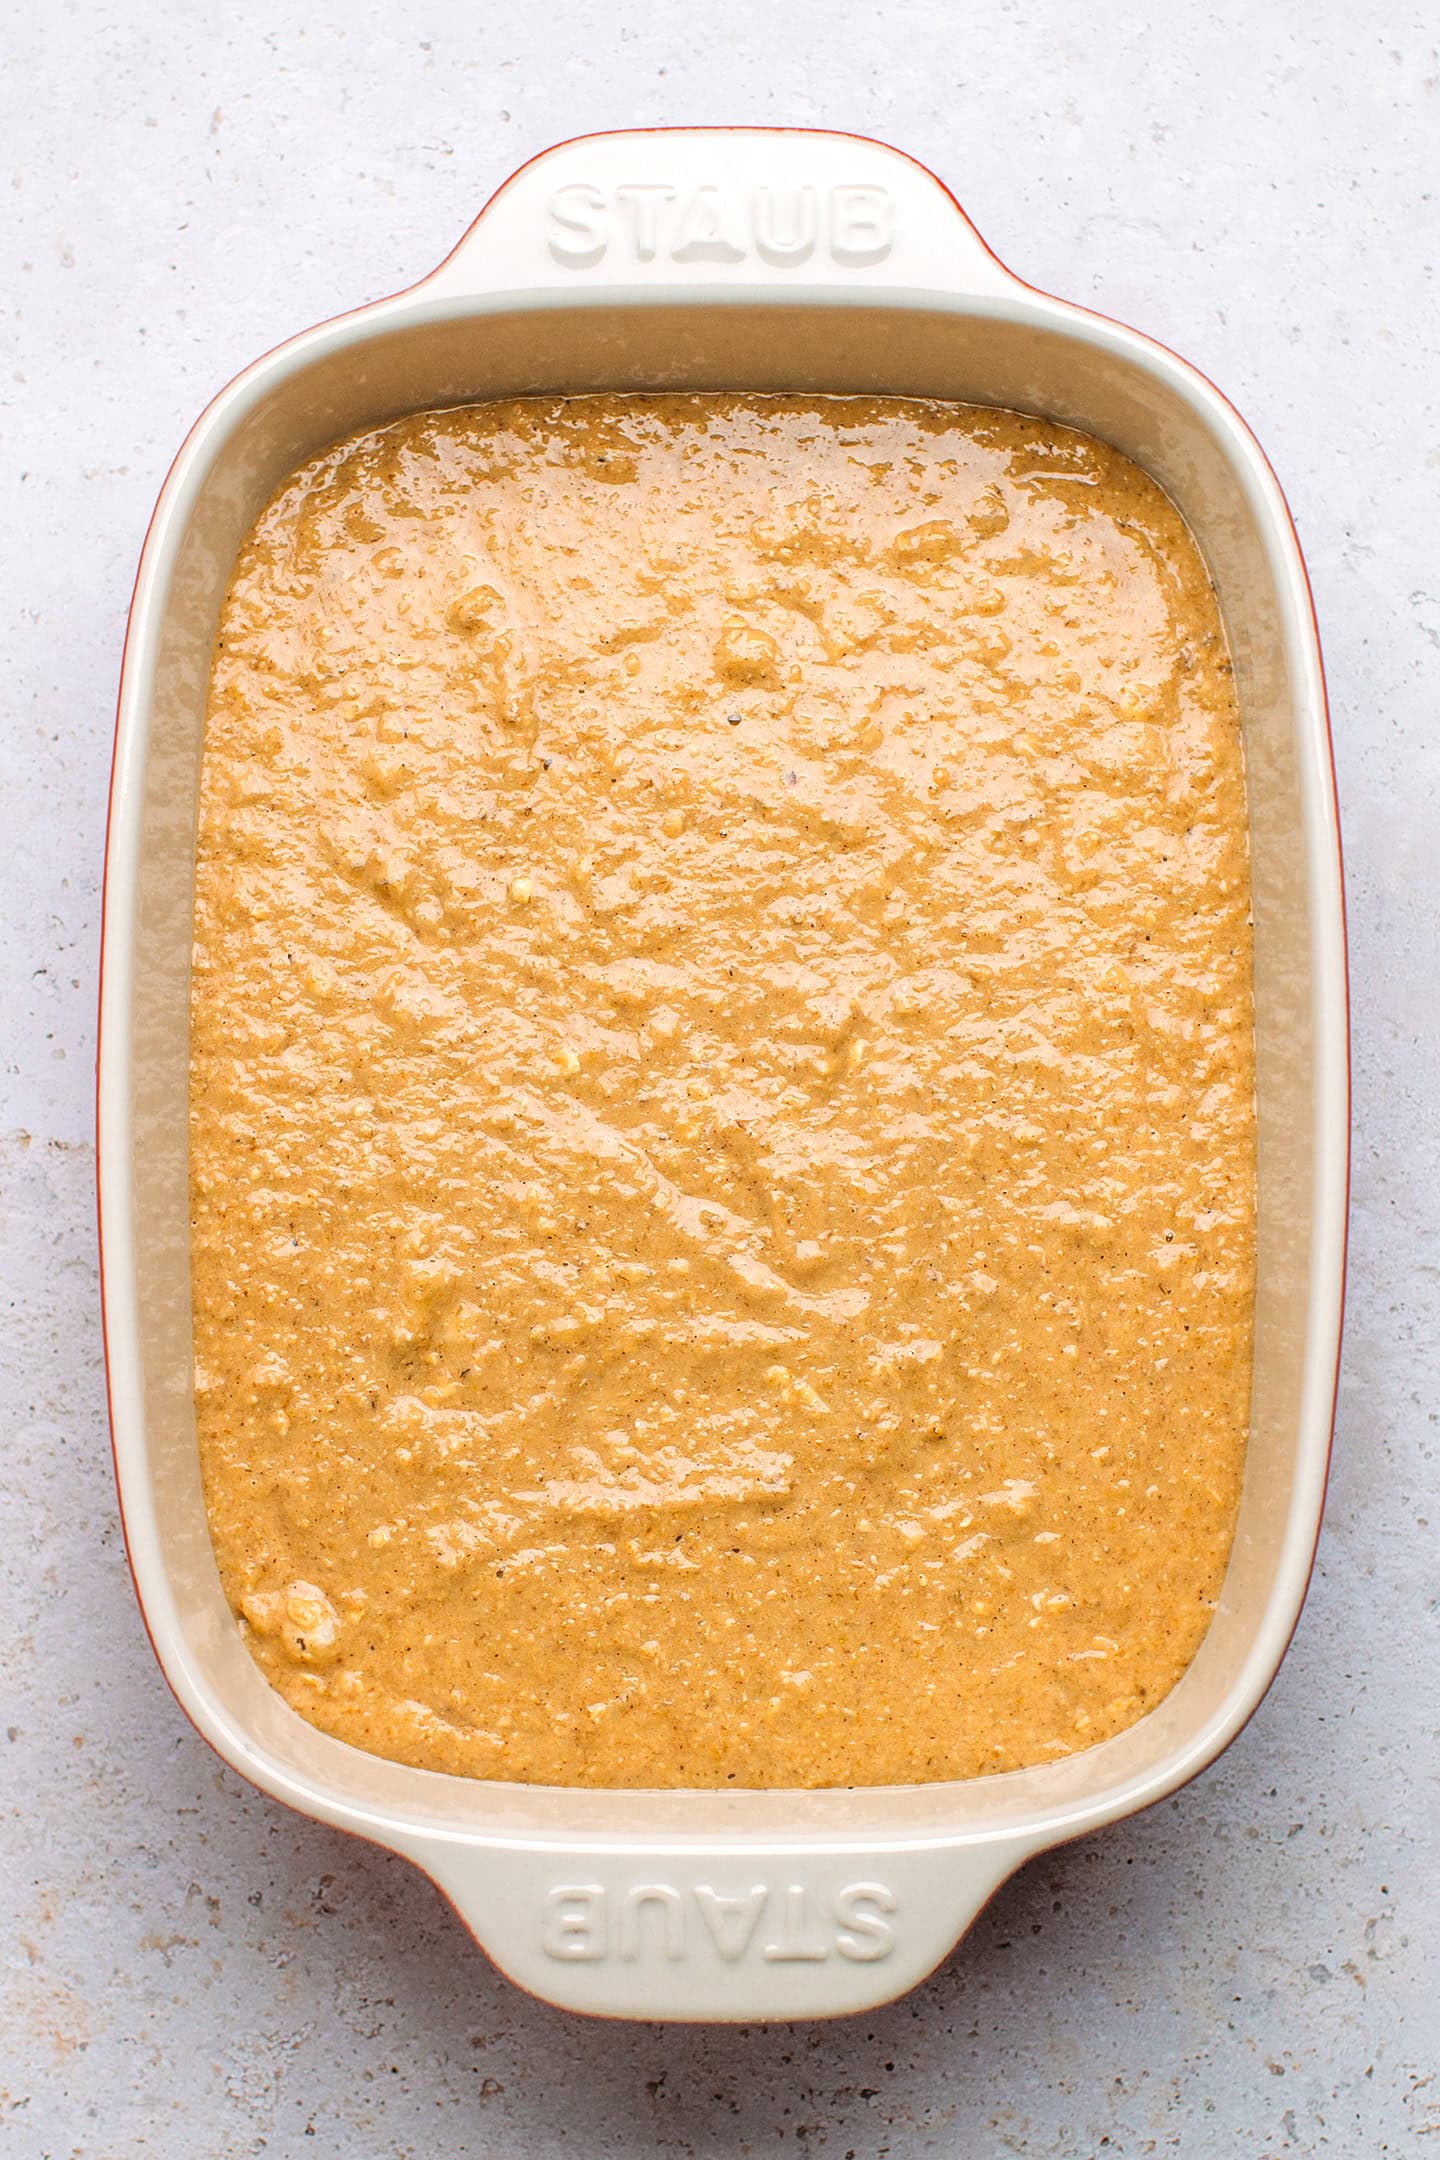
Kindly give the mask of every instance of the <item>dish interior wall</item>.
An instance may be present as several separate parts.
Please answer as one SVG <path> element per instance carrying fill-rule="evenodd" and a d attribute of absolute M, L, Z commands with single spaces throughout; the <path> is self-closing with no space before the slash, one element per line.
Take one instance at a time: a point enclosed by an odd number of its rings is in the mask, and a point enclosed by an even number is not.
<path fill-rule="evenodd" d="M 165 1582 L 146 1591 L 172 1598 L 196 1687 L 287 1776 L 382 1816 L 597 1835 L 890 1836 L 957 1825 L 997 1830 L 1144 1778 L 1216 1716 L 1259 1641 L 1295 1495 L 1311 1240 L 1313 1022 L 1309 916 L 1298 763 L 1297 656 L 1287 648 L 1278 578 L 1242 477 L 1209 420 L 1161 375 L 1042 320 L 1027 320 L 1025 302 L 988 310 L 828 305 L 587 305 L 424 319 L 419 299 L 388 327 L 320 332 L 228 394 L 230 421 L 208 461 L 193 464 L 191 510 L 154 594 L 162 614 L 143 787 L 133 1002 L 134 1195 L 148 1482 Z M 889 392 L 998 404 L 1045 415 L 1104 437 L 1156 476 L 1191 524 L 1216 582 L 1236 665 L 1250 787 L 1255 927 L 1259 1157 L 1259 1283 L 1251 1445 L 1237 1536 L 1221 1607 L 1194 1666 L 1162 1706 L 1118 1738 L 1061 1764 L 968 1783 L 827 1794 L 590 1794 L 468 1783 L 362 1756 L 302 1722 L 269 1688 L 243 1648 L 221 1592 L 204 1519 L 191 1398 L 186 1116 L 188 981 L 195 819 L 201 736 L 215 625 L 238 548 L 257 513 L 284 475 L 336 437 L 417 410 L 501 395 L 653 387 Z"/>

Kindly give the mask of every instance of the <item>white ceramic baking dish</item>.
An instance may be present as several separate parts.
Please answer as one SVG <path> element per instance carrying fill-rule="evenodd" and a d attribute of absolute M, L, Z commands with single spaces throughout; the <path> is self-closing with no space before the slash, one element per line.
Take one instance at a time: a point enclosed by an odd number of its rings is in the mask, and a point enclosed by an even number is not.
<path fill-rule="evenodd" d="M 1193 369 L 1141 335 L 1029 289 L 1003 269 L 935 178 L 904 155 L 863 139 L 792 130 L 683 130 L 588 137 L 547 152 L 514 175 L 439 269 L 410 290 L 300 335 L 248 368 L 203 414 L 169 473 L 143 553 L 129 627 L 119 707 L 105 896 L 98 1115 L 105 1327 L 117 1473 L 131 1565 L 156 1654 L 184 1710 L 228 1763 L 289 1805 L 406 1854 L 431 1875 L 502 1969 L 544 1998 L 583 2011 L 667 2019 L 796 2018 L 860 2010 L 904 1991 L 939 1962 L 998 1885 L 1029 1855 L 1151 1804 L 1208 1765 L 1256 1708 L 1294 1629 L 1313 1558 L 1326 1476 L 1341 1317 L 1347 1174 L 1347 1009 L 1338 830 L 1320 656 L 1302 560 L 1282 494 L 1257 444 L 1225 399 Z M 1162 482 L 1197 534 L 1217 586 L 1236 663 L 1251 792 L 1259 1125 L 1259 1278 L 1252 1434 L 1237 1536 L 1220 1608 L 1195 1662 L 1166 1701 L 1124 1735 L 1058 1764 L 963 1783 L 831 1792 L 586 1792 L 470 1781 L 395 1766 L 322 1735 L 290 1710 L 251 1662 L 223 1597 L 204 1517 L 192 1407 L 186 1161 L 188 976 L 198 764 L 216 616 L 245 530 L 280 478 L 334 437 L 411 411 L 507 394 L 657 387 L 905 393 L 986 402 L 1047 415 L 1111 441 Z"/>

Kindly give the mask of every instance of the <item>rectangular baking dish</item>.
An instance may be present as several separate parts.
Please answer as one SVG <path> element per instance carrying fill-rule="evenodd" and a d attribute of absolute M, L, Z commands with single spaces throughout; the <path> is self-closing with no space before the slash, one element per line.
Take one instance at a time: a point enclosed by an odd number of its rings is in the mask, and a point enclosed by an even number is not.
<path fill-rule="evenodd" d="M 542 1997 L 580 2011 L 674 2020 L 796 2018 L 862 2010 L 910 1988 L 944 1956 L 998 1885 L 1028 1856 L 1170 1794 L 1217 1756 L 1257 1706 L 1288 1645 L 1308 1581 L 1323 1502 L 1339 1345 L 1347 1188 L 1347 1007 L 1338 829 L 1320 655 L 1301 555 L 1280 489 L 1255 441 L 1228 403 L 1194 370 L 1143 336 L 1031 290 L 1001 267 L 935 177 L 900 153 L 860 138 L 785 130 L 682 130 L 587 137 L 547 152 L 512 177 L 441 267 L 410 290 L 300 335 L 248 368 L 203 414 L 169 473 L 142 555 L 122 670 L 106 873 L 98 1094 L 103 1299 L 114 1450 L 127 1543 L 143 1614 L 166 1678 L 195 1726 L 232 1766 L 285 1803 L 407 1855 L 432 1876 L 503 1970 Z M 1125 1734 L 1060 1763 L 961 1783 L 824 1792 L 588 1792 L 472 1781 L 405 1768 L 352 1749 L 303 1722 L 260 1677 L 223 1597 L 203 1512 L 191 1389 L 187 1169 L 188 981 L 198 769 L 216 616 L 246 529 L 281 478 L 335 437 L 415 410 L 505 395 L 655 387 L 898 393 L 990 403 L 1045 415 L 1107 439 L 1164 485 L 1198 537 L 1219 593 L 1238 675 L 1252 819 L 1258 1085 L 1258 1300 L 1251 1439 L 1238 1531 L 1219 1609 L 1195 1662 L 1169 1697 Z"/>

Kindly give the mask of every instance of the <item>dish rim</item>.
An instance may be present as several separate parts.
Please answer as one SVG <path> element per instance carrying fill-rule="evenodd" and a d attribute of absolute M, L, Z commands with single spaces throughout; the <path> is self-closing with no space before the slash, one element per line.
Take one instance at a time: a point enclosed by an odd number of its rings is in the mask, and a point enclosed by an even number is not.
<path fill-rule="evenodd" d="M 1316 1486 L 1305 1562 L 1279 1566 L 1264 1618 L 1283 1610 L 1283 1630 L 1266 1654 L 1264 1678 L 1235 1688 L 1200 1740 L 1159 1767 L 1138 1797 L 1103 1792 L 1093 1805 L 1009 1834 L 1007 1850 L 1033 1852 L 1139 1810 L 1181 1787 L 1213 1762 L 1252 1718 L 1272 1684 L 1297 1627 L 1315 1564 L 1331 1454 L 1339 1369 L 1348 1237 L 1350 1042 L 1345 896 L 1332 732 L 1314 599 L 1294 520 L 1269 460 L 1232 404 L 1201 371 L 1155 340 L 1096 311 L 1057 299 L 1013 274 L 980 237 L 949 188 L 918 160 L 867 137 L 831 131 L 739 128 L 626 130 L 576 137 L 537 153 L 503 181 L 436 269 L 381 300 L 343 312 L 270 348 L 211 399 L 174 458 L 148 526 L 125 632 L 107 815 L 97 1034 L 96 1162 L 102 1320 L 112 1452 L 126 1553 L 142 1618 L 163 1675 L 189 1721 L 229 1764 L 266 1791 L 309 1814 L 391 1845 L 426 1866 L 429 1848 L 452 1835 L 430 1823 L 416 1836 L 413 1823 L 358 1807 L 348 1813 L 317 1787 L 308 1791 L 294 1775 L 274 1776 L 262 1749 L 236 1741 L 227 1713 L 178 1675 L 184 1661 L 165 1624 L 157 1628 L 151 1600 L 166 1569 L 158 1538 L 136 1528 L 133 1485 L 140 1478 L 146 1494 L 153 1482 L 127 1427 L 128 1407 L 117 1408 L 117 1368 L 127 1355 L 139 1369 L 139 1333 L 121 1347 L 115 1273 L 135 1273 L 127 1195 L 115 1200 L 117 1181 L 128 1180 L 130 1153 L 128 1094 L 131 1072 L 130 984 L 134 969 L 143 782 L 149 742 L 136 743 L 138 705 L 148 718 L 163 612 L 153 589 L 162 578 L 161 543 L 169 536 L 172 552 L 185 532 L 200 482 L 187 499 L 183 487 L 207 449 L 215 456 L 261 397 L 284 377 L 341 345 L 429 319 L 498 313 L 515 294 L 436 292 L 429 315 L 417 299 L 459 264 L 497 206 L 526 175 L 568 151 L 600 141 L 733 137 L 852 143 L 903 161 L 940 192 L 999 275 L 1001 300 L 1014 290 L 1040 306 L 1036 327 L 1059 327 L 1112 341 L 1120 354 L 1155 372 L 1157 361 L 1203 389 L 1224 411 L 1268 481 L 1280 521 L 1271 533 L 1298 571 L 1316 677 L 1316 741 L 1329 776 L 1324 800 L 1307 799 L 1303 813 L 1312 941 L 1330 939 L 1329 981 L 1315 962 L 1316 983 L 1337 1003 L 1326 1024 L 1318 1009 L 1315 1020 L 1316 1125 L 1344 1142 L 1339 1165 L 1327 1160 L 1317 1137 L 1315 1173 L 1316 1223 L 1311 1259 L 1312 1318 L 1315 1272 L 1329 1268 L 1333 1358 L 1323 1456 L 1307 1464 Z M 570 1851 L 578 1844 L 653 1854 L 673 1841 L 648 1835 L 638 1841 L 582 1835 L 520 1834 L 481 1827 L 453 1836 L 489 1850 Z M 797 1852 L 853 1845 L 866 1852 L 922 1848 L 933 1855 L 1000 1841 L 957 1824 L 948 1834 L 836 1839 L 809 1833 L 794 1840 Z M 638 305 L 664 305 L 669 296 L 694 304 L 735 305 L 739 293 L 690 284 L 672 289 L 659 285 L 635 295 Z M 762 294 L 743 293 L 773 306 L 817 304 L 831 293 L 770 280 Z M 927 295 L 933 308 L 977 312 L 976 295 L 959 284 Z M 837 305 L 869 304 L 871 296 L 845 284 L 832 293 Z M 596 305 L 596 287 L 571 293 L 571 306 Z M 524 305 L 544 304 L 545 288 L 519 289 Z M 887 288 L 876 296 L 887 304 L 907 304 Z M 1331 1204 L 1328 1230 L 1320 1221 L 1325 1199 Z M 713 1798 L 701 1788 L 676 1799 Z M 521 1787 L 521 1791 L 557 1793 L 565 1788 Z M 1299 1449 L 1294 1479 L 1298 1482 L 1306 1450 Z M 876 1797 L 908 1788 L 875 1787 Z M 952 1782 L 956 1792 L 984 1780 Z M 107 1273 L 107 1212 L 112 1226 Z M 735 1849 L 750 1850 L 752 1840 L 741 1837 Z M 911 1974 L 891 1992 L 913 1985 Z"/>

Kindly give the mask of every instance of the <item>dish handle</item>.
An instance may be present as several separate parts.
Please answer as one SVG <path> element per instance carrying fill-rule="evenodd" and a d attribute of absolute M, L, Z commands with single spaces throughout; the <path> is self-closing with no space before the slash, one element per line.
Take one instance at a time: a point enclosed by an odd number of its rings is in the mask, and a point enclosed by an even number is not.
<path fill-rule="evenodd" d="M 497 192 L 451 254 L 414 295 L 584 294 L 587 288 L 682 295 L 688 287 L 752 301 L 839 288 L 848 299 L 869 290 L 892 298 L 899 288 L 966 297 L 1016 292 L 1018 283 L 986 246 L 949 191 L 928 169 L 901 152 L 865 137 L 780 128 L 679 129 L 590 135 L 554 147 L 522 166 Z"/>
<path fill-rule="evenodd" d="M 569 2011 L 648 2020 L 730 2022 L 823 2017 L 869 2010 L 915 1986 L 947 1955 L 989 1899 L 1034 1847 L 996 1837 L 944 1848 L 623 1848 L 493 1845 L 436 1836 L 401 1847 L 437 1883 L 477 1940 L 507 1976 L 537 1996 Z"/>

